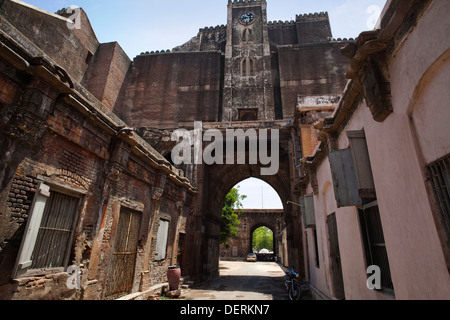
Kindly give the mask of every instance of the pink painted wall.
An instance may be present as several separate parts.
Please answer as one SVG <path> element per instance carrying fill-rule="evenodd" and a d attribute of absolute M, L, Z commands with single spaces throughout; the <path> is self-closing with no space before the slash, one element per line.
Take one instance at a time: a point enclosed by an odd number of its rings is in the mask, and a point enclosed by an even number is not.
<path fill-rule="evenodd" d="M 394 112 L 382 123 L 376 123 L 363 101 L 344 130 L 365 130 L 376 188 L 396 299 L 450 299 L 450 277 L 434 217 L 436 210 L 433 206 L 434 196 L 426 182 L 425 173 L 426 165 L 450 153 L 450 36 L 450 21 L 447 16 L 450 11 L 450 1 L 434 0 L 413 31 L 395 53 L 389 66 Z M 314 243 L 311 232 L 307 232 L 311 284 L 329 297 L 333 296 L 331 281 L 326 216 L 336 211 L 346 299 L 388 299 L 392 297 L 367 289 L 364 256 L 357 209 L 353 207 L 337 209 L 332 185 L 326 186 L 332 181 L 328 158 L 317 169 L 319 193 L 315 198 L 316 219 L 321 267 L 316 268 L 313 258 L 315 254 L 311 248 Z M 344 131 L 338 141 L 339 149 L 348 148 L 349 143 Z"/>

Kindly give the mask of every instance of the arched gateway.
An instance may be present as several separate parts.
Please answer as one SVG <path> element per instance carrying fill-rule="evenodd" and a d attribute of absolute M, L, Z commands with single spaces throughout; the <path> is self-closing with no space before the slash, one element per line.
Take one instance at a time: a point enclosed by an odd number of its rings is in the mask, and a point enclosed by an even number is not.
<path fill-rule="evenodd" d="M 266 227 L 273 232 L 273 243 L 272 248 L 266 248 L 272 250 L 275 257 L 283 250 L 280 250 L 282 239 L 278 239 L 285 227 L 284 210 L 282 209 L 244 209 L 239 217 L 240 223 L 238 227 L 238 238 L 229 239 L 229 246 L 221 245 L 220 254 L 221 259 L 225 258 L 244 258 L 254 250 L 252 243 L 254 232 L 261 227 Z"/>
<path fill-rule="evenodd" d="M 306 264 L 303 258 L 304 238 L 300 207 L 289 204 L 299 202 L 301 178 L 311 176 L 311 183 L 316 189 L 315 172 L 305 172 L 301 162 L 313 154 L 317 144 L 314 123 L 331 115 L 347 82 L 348 61 L 339 50 L 350 41 L 333 41 L 327 12 L 296 16 L 295 21 L 277 22 L 267 21 L 267 0 L 228 0 L 227 25 L 201 28 L 197 36 L 170 51 L 143 53 L 131 60 L 117 43 L 99 44 L 84 10 L 78 9 L 84 30 L 78 31 L 67 27 L 67 18 L 72 19 L 69 11 L 64 9 L 53 15 L 18 1 L 1 1 L 0 96 L 2 110 L 0 139 L 3 161 L 0 165 L 0 226 L 0 292 L 10 295 L 13 277 L 41 275 L 35 289 L 28 288 L 28 281 L 16 282 L 22 290 L 14 298 L 38 297 L 43 286 L 56 294 L 64 292 L 74 296 L 60 279 L 39 273 L 46 268 L 67 268 L 72 262 L 81 267 L 84 299 L 108 299 L 138 291 L 144 292 L 156 284 L 165 282 L 167 268 L 180 264 L 183 276 L 195 281 L 219 276 L 220 221 L 225 196 L 236 183 L 251 177 L 259 178 L 272 186 L 281 198 L 284 208 L 274 221 L 264 223 L 283 235 L 276 245 L 285 266 L 294 266 L 302 274 Z M 40 237 L 39 232 L 50 228 L 43 216 L 47 212 L 54 213 L 62 206 L 69 206 L 74 225 L 48 229 L 62 234 L 68 243 Z M 61 244 L 59 250 L 51 250 L 51 257 L 61 257 L 57 263 L 34 259 L 54 244 Z M 126 255 L 126 263 L 116 257 Z M 63 222 L 56 213 L 55 222 Z M 125 280 L 122 275 L 125 268 L 128 274 Z"/>
<path fill-rule="evenodd" d="M 286 261 L 300 269 L 303 267 L 302 258 L 302 249 L 300 231 L 301 222 L 294 208 L 286 203 L 294 199 L 293 190 L 291 183 L 290 170 L 292 159 L 290 155 L 292 124 L 288 121 L 274 121 L 268 122 L 260 121 L 258 122 L 243 122 L 209 124 L 204 128 L 214 128 L 225 132 L 231 128 L 237 130 L 251 127 L 258 128 L 257 133 L 262 130 L 277 130 L 279 134 L 279 143 L 278 147 L 279 157 L 278 171 L 272 175 L 261 175 L 261 168 L 268 167 L 259 161 L 255 164 L 248 164 L 250 150 L 249 149 L 250 144 L 246 143 L 246 156 L 247 164 L 215 164 L 202 167 L 203 184 L 202 189 L 202 200 L 204 228 L 204 250 L 202 250 L 203 268 L 203 275 L 207 278 L 213 278 L 219 275 L 219 267 L 220 245 L 219 241 L 221 214 L 225 197 L 229 190 L 241 181 L 252 177 L 260 179 L 269 184 L 278 194 L 283 204 L 284 208 L 272 221 L 266 220 L 273 228 L 275 234 L 281 228 L 276 224 L 286 226 L 287 240 L 289 249 L 289 257 L 284 257 Z M 259 143 L 271 144 L 270 135 L 266 142 L 259 139 Z M 265 224 L 261 221 L 259 226 Z M 249 244 L 246 250 L 250 250 Z"/>

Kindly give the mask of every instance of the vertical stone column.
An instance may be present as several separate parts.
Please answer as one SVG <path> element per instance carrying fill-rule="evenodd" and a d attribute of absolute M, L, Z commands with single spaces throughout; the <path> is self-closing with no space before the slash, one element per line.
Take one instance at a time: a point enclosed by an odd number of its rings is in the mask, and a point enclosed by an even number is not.
<path fill-rule="evenodd" d="M 149 268 L 152 257 L 156 243 L 153 241 L 157 234 L 157 230 L 155 230 L 155 225 L 159 218 L 159 211 L 161 203 L 161 199 L 164 192 L 167 180 L 167 176 L 164 174 L 159 174 L 156 178 L 153 186 L 150 191 L 151 193 L 151 207 L 150 209 L 149 220 L 142 222 L 148 225 L 147 229 L 149 233 L 147 238 L 147 242 L 145 245 L 145 249 L 146 247 L 143 263 L 144 264 L 143 269 L 144 270 L 141 278 L 141 282 L 140 291 L 143 291 L 149 287 L 151 282 L 149 278 L 150 271 Z"/>

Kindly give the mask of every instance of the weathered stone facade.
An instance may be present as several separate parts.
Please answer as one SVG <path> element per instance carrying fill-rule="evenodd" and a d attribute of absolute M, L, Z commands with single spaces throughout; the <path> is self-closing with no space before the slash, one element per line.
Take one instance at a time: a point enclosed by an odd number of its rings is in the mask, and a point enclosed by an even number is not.
<path fill-rule="evenodd" d="M 298 183 L 299 195 L 298 202 L 304 204 L 303 214 L 307 222 L 304 226 L 305 263 L 312 292 L 318 299 L 375 300 L 448 300 L 450 296 L 450 227 L 450 193 L 450 143 L 449 110 L 448 105 L 450 78 L 450 24 L 444 21 L 450 9 L 450 2 L 437 0 L 423 1 L 406 0 L 402 1 L 388 1 L 376 30 L 361 33 L 356 42 L 342 49 L 351 62 L 346 76 L 350 80 L 334 113 L 323 119 L 311 117 L 311 112 L 324 112 L 324 107 L 311 100 L 299 100 L 296 122 L 304 134 L 309 129 L 318 139 L 311 145 L 304 145 Z M 372 274 L 378 278 L 378 287 L 374 287 Z"/>
<path fill-rule="evenodd" d="M 188 218 L 194 203 L 196 192 L 187 179 L 122 121 L 109 110 L 117 94 L 117 76 L 119 80 L 130 63 L 117 44 L 98 46 L 92 64 L 88 66 L 85 61 L 77 62 L 80 52 L 90 49 L 83 46 L 83 35 L 71 35 L 74 41 L 62 43 L 67 46 L 76 43 L 81 47 L 67 49 L 74 59 L 54 51 L 50 41 L 31 34 L 26 37 L 21 32 L 31 32 L 32 28 L 28 28 L 33 22 L 44 21 L 51 27 L 60 26 L 61 31 L 67 30 L 65 19 L 12 2 L 3 2 L 1 22 L 1 88 L 2 116 L 1 227 L 0 244 L 1 285 L 0 293 L 2 298 L 39 299 L 108 299 L 119 293 L 142 290 L 166 280 L 167 266 L 183 263 L 178 246 L 180 235 L 189 232 Z M 17 255 L 24 250 L 29 228 L 40 228 L 30 222 L 30 216 L 37 216 L 36 198 L 43 186 L 49 186 L 50 198 L 62 194 L 78 202 L 69 240 L 70 247 L 61 251 L 65 261 L 51 265 L 44 262 L 32 270 L 26 261 L 22 263 Z M 112 274 L 113 249 L 118 237 L 117 228 L 119 218 L 124 211 L 133 211 L 141 220 L 137 230 L 136 255 L 131 266 L 132 277 L 125 291 L 111 288 L 109 297 L 106 289 L 108 276 Z M 167 257 L 155 262 L 156 234 L 160 219 L 169 220 L 171 227 L 168 236 Z M 63 269 L 73 264 L 80 268 L 81 278 L 78 290 L 68 288 L 66 284 L 69 274 Z M 124 58 L 119 61 L 107 59 L 104 54 L 116 57 L 118 49 Z M 114 64 L 110 73 L 103 75 L 105 64 Z M 46 33 L 41 30 L 40 36 L 55 37 L 55 31 Z M 75 67 L 86 64 L 84 79 L 80 69 Z M 27 28 L 21 26 L 20 21 L 28 21 Z M 40 252 L 52 253 L 50 247 Z M 85 88 L 92 85 L 91 94 Z M 55 239 L 45 242 L 51 246 Z M 29 14 L 31 19 L 21 19 Z M 85 82 L 85 87 L 78 82 Z"/>
<path fill-rule="evenodd" d="M 111 299 L 130 293 L 144 292 L 165 281 L 169 265 L 180 265 L 183 275 L 197 281 L 218 276 L 220 215 L 226 193 L 237 183 L 249 177 L 259 177 L 273 186 L 284 204 L 296 198 L 296 169 L 300 141 L 297 128 L 293 126 L 298 96 L 321 95 L 338 96 L 345 86 L 348 62 L 338 49 L 351 41 L 332 40 L 327 13 L 296 16 L 296 22 L 267 22 L 266 1 L 228 1 L 228 25 L 201 29 L 197 37 L 169 52 L 145 53 L 131 60 L 117 43 L 99 43 L 84 11 L 80 9 L 81 29 L 71 28 L 70 13 L 65 9 L 53 14 L 14 0 L 0 1 L 0 134 L 1 138 L 0 189 L 0 297 L 4 299 Z M 194 164 L 176 167 L 171 164 L 171 150 L 175 144 L 169 136 L 177 128 L 192 129 L 195 121 L 203 121 L 203 130 L 214 129 L 224 133 L 231 129 L 280 131 L 280 160 L 278 173 L 263 177 L 260 170 L 267 163 L 214 165 Z M 301 213 L 298 207 L 287 205 L 273 225 L 283 224 L 283 262 L 304 273 Z M 64 227 L 50 223 L 65 223 L 51 214 L 70 205 L 72 224 Z M 75 265 L 82 274 L 77 288 L 67 285 L 67 267 Z M 251 13 L 255 19 L 247 23 L 242 20 L 243 13 Z M 64 243 L 60 249 L 51 249 L 58 243 Z M 67 241 L 55 241 L 56 234 Z"/>

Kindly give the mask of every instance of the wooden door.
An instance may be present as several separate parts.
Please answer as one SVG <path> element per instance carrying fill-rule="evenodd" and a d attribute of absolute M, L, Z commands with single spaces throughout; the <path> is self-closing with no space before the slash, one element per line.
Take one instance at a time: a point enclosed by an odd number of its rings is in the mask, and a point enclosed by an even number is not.
<path fill-rule="evenodd" d="M 126 294 L 130 292 L 132 288 L 137 252 L 138 239 L 141 220 L 141 214 L 128 210 L 121 210 L 117 229 L 116 238 L 113 250 L 108 276 L 106 280 L 106 297 L 111 297 L 118 296 L 122 294 Z"/>
<path fill-rule="evenodd" d="M 344 285 L 343 280 L 341 262 L 339 245 L 338 240 L 338 231 L 337 227 L 336 214 L 333 213 L 332 215 L 328 216 L 327 221 L 330 246 L 330 255 L 331 263 L 332 279 L 335 297 L 341 300 L 345 299 Z"/>

